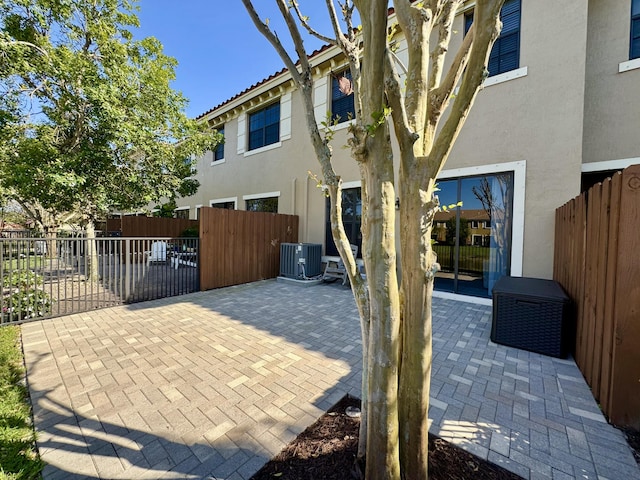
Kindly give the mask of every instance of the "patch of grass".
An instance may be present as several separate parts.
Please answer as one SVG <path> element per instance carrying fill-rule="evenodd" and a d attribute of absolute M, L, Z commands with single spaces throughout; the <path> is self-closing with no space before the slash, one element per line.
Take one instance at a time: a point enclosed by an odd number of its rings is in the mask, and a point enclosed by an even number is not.
<path fill-rule="evenodd" d="M 35 433 L 31 425 L 30 410 L 26 388 L 21 382 L 23 371 L 22 352 L 20 346 L 20 331 L 18 326 L 0 327 L 0 480 L 19 480 L 38 479 L 44 465 L 38 456 L 35 447 Z"/>
<path fill-rule="evenodd" d="M 24 257 L 12 258 L 8 260 L 4 260 L 2 264 L 3 270 L 6 271 L 25 270 L 42 268 L 46 263 L 46 258 L 42 256 L 34 256 L 30 255 Z"/>

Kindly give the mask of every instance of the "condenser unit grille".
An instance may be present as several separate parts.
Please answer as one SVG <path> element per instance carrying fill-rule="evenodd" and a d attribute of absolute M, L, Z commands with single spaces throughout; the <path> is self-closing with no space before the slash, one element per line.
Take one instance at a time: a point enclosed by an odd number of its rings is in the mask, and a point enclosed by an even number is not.
<path fill-rule="evenodd" d="M 321 252 L 322 248 L 321 244 L 301 243 L 281 243 L 280 276 L 291 278 L 301 279 L 314 277 L 321 274 Z"/>

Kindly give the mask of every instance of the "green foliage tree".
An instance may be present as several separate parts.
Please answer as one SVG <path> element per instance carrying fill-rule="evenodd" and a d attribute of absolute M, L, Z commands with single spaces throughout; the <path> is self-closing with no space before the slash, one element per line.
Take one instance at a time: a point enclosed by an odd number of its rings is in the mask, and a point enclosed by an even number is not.
<path fill-rule="evenodd" d="M 432 320 L 431 305 L 434 277 L 438 267 L 431 243 L 434 216 L 440 208 L 436 192 L 436 179 L 448 157 L 486 75 L 490 50 L 501 29 L 500 11 L 505 0 L 477 0 L 474 5 L 474 22 L 457 51 L 450 49 L 454 20 L 464 0 L 393 0 L 396 25 L 389 25 L 389 0 L 326 0 L 334 35 L 326 37 L 310 26 L 308 17 L 302 15 L 297 0 L 274 0 L 293 42 L 295 53 L 290 53 L 264 17 L 259 16 L 251 0 L 242 0 L 256 27 L 280 54 L 300 95 L 309 134 L 331 202 L 330 218 L 333 238 L 347 270 L 361 320 L 363 355 L 363 407 L 358 457 L 366 457 L 366 479 L 423 479 L 428 477 L 428 414 L 432 349 Z M 305 51 L 300 25 L 309 33 L 340 49 L 349 63 L 354 95 L 355 119 L 349 130 L 348 144 L 361 172 L 363 206 L 362 243 L 367 280 L 366 285 L 355 263 L 342 222 L 341 181 L 332 161 L 331 135 L 322 137 L 314 111 L 314 64 Z M 393 45 L 400 34 L 406 43 L 408 60 L 402 67 L 406 77 L 401 80 Z M 394 157 L 390 142 L 390 128 L 394 129 L 399 148 L 399 169 L 395 172 Z M 401 199 L 399 212 L 400 242 L 395 245 L 396 197 Z M 357 27 L 352 21 L 355 8 L 363 25 Z M 398 249 L 403 252 L 399 266 L 396 254 Z M 344 18 L 340 24 L 336 2 Z M 396 274 L 400 265 L 401 281 Z"/>
<path fill-rule="evenodd" d="M 133 2 L 126 0 L 0 0 L 0 182 L 41 225 L 45 233 L 71 212 L 92 232 L 94 223 L 111 209 L 134 210 L 161 199 L 194 194 L 197 188 L 190 159 L 216 146 L 219 136 L 183 114 L 186 99 L 170 87 L 177 61 L 163 54 L 162 45 L 154 38 L 134 40 L 131 31 L 139 25 Z"/>
<path fill-rule="evenodd" d="M 449 245 L 455 245 L 456 241 L 456 216 L 453 216 L 447 220 L 446 225 L 446 243 Z M 467 240 L 470 234 L 469 220 L 463 217 L 460 217 L 459 230 L 458 237 L 459 241 L 459 245 L 463 246 L 467 244 Z"/>

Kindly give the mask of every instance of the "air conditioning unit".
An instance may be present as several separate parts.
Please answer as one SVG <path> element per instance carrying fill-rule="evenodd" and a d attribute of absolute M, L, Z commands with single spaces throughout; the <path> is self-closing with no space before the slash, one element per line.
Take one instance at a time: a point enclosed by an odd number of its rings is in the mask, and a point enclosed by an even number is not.
<path fill-rule="evenodd" d="M 280 276 L 289 278 L 302 279 L 315 277 L 321 274 L 321 260 L 322 244 L 300 243 L 281 243 Z"/>

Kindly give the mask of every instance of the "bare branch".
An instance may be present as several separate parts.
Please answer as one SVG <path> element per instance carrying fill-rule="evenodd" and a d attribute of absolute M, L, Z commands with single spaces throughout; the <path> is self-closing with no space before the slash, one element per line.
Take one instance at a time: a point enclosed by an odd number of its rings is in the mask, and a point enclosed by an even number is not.
<path fill-rule="evenodd" d="M 501 24 L 499 16 L 504 0 L 488 0 L 476 4 L 474 15 L 474 22 L 476 26 L 473 31 L 474 39 L 469 56 L 467 68 L 465 69 L 459 91 L 452 106 L 450 114 L 438 135 L 429 156 L 430 160 L 429 171 L 431 176 L 436 177 L 439 173 L 455 141 L 469 113 L 471 107 L 486 75 L 486 67 L 491 49 L 501 30 Z"/>
<path fill-rule="evenodd" d="M 411 149 L 414 143 L 419 137 L 411 128 L 408 120 L 401 88 L 401 80 L 396 69 L 393 54 L 388 48 L 385 63 L 385 91 L 388 103 L 391 108 L 391 114 L 395 131 L 401 150 L 406 150 Z"/>
<path fill-rule="evenodd" d="M 328 44 L 337 45 L 337 40 L 333 38 L 328 37 L 321 34 L 311 27 L 308 21 L 308 17 L 303 16 L 299 8 L 298 0 L 292 0 L 291 4 L 301 24 L 307 31 L 311 35 Z"/>
<path fill-rule="evenodd" d="M 295 63 L 291 58 L 277 36 L 271 30 L 267 24 L 261 20 L 252 3 L 251 0 L 241 0 L 244 6 L 257 29 L 271 44 L 279 55 L 285 64 L 297 85 L 302 85 L 302 78 L 296 67 Z"/>
<path fill-rule="evenodd" d="M 474 37 L 474 27 L 472 25 L 454 59 L 444 79 L 441 84 L 430 92 L 430 99 L 429 103 L 432 108 L 430 115 L 429 121 L 435 125 L 438 121 L 442 113 L 446 108 L 456 85 L 457 85 L 464 71 L 467 64 Z"/>
<path fill-rule="evenodd" d="M 439 25 L 438 34 L 438 41 L 436 46 L 432 49 L 431 56 L 431 70 L 428 85 L 429 92 L 438 86 L 442 75 L 443 67 L 451 37 L 453 21 L 455 17 L 458 8 L 462 2 L 459 0 L 452 0 L 443 3 L 441 11 L 437 12 L 435 22 Z"/>
<path fill-rule="evenodd" d="M 308 57 L 304 45 L 303 39 L 295 23 L 295 20 L 288 7 L 287 0 L 277 0 L 278 7 L 290 33 L 302 70 L 302 80 L 307 79 L 311 82 L 311 69 Z"/>

